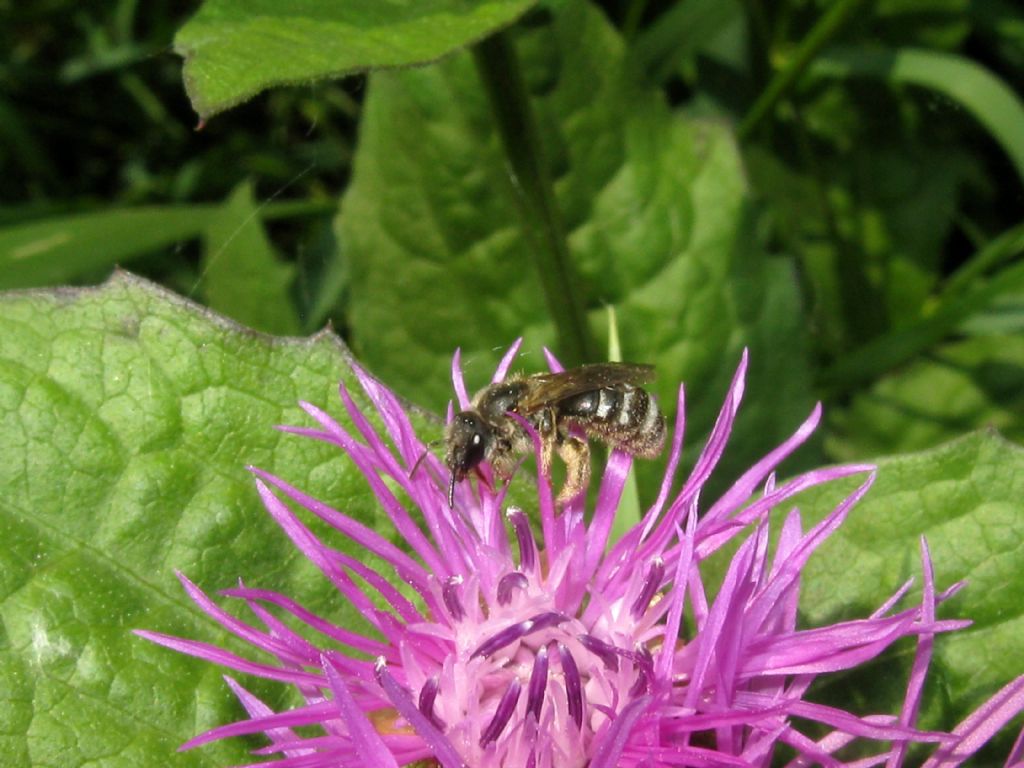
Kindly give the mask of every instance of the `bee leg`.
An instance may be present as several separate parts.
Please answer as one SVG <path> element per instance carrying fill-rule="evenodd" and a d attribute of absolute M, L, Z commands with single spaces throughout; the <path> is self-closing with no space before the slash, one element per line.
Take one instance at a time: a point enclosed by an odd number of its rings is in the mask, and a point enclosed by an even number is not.
<path fill-rule="evenodd" d="M 545 477 L 550 478 L 553 455 L 560 437 L 556 431 L 554 418 L 550 410 L 546 410 L 539 415 L 537 426 L 541 443 L 540 464 L 541 474 Z"/>
<path fill-rule="evenodd" d="M 491 467 L 497 477 L 506 482 L 512 477 L 518 464 L 515 456 L 509 453 L 502 453 L 491 460 Z"/>
<path fill-rule="evenodd" d="M 569 502 L 585 491 L 590 479 L 590 464 L 589 447 L 587 442 L 571 435 L 566 435 L 558 442 L 558 452 L 566 467 L 566 477 L 565 482 L 557 498 L 557 503 L 563 505 Z"/>

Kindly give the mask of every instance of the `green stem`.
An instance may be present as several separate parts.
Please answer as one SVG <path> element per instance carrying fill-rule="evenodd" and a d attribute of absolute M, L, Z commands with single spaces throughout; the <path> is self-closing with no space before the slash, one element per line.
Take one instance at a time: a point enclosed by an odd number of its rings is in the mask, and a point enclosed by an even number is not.
<path fill-rule="evenodd" d="M 794 55 L 782 69 L 776 73 L 739 125 L 738 134 L 741 140 L 747 139 L 758 125 L 791 90 L 809 65 L 825 45 L 829 43 L 855 14 L 869 0 L 839 0 L 814 26 L 805 38 L 798 45 Z"/>
<path fill-rule="evenodd" d="M 476 45 L 473 50 L 477 68 L 489 99 L 509 165 L 512 185 L 520 211 L 524 233 L 558 337 L 559 351 L 565 361 L 573 365 L 595 360 L 595 347 L 587 324 L 579 291 L 579 282 L 575 277 L 563 225 L 546 164 L 543 159 L 540 138 L 514 48 L 507 31 L 500 31 Z"/>

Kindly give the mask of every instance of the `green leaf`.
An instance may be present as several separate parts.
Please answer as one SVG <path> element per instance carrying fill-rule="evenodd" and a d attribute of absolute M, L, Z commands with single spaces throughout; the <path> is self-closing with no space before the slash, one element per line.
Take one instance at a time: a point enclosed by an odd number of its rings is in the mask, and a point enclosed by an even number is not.
<path fill-rule="evenodd" d="M 329 0 L 305 0 L 283 3 L 272 0 L 207 0 L 197 14 L 180 30 L 175 39 L 175 50 L 185 58 L 184 83 L 197 113 L 204 119 L 239 103 L 265 89 L 282 84 L 296 84 L 327 77 L 339 77 L 378 68 L 407 66 L 432 62 L 511 23 L 534 4 L 535 0 L 418 0 L 414 3 L 381 2 L 374 0 L 340 3 Z"/>
<path fill-rule="evenodd" d="M 966 108 L 985 128 L 1001 146 L 1012 162 L 1020 179 L 1024 182 L 1024 133 L 1020 128 L 1024 123 L 1024 102 L 1000 79 L 982 66 L 969 59 L 955 55 L 908 48 L 878 51 L 840 48 L 831 50 L 815 62 L 812 70 L 814 74 L 835 77 L 867 76 L 898 84 L 908 84 L 924 87 L 940 93 Z"/>
<path fill-rule="evenodd" d="M 152 206 L 104 210 L 99 212 L 50 217 L 40 220 L 0 228 L 0 290 L 37 287 L 72 282 L 181 242 L 199 237 L 207 227 L 224 215 L 219 206 L 198 204 L 177 206 Z M 333 210 L 333 205 L 313 201 L 267 202 L 256 211 L 263 220 L 326 214 Z M 241 234 L 243 220 L 239 218 L 232 223 Z"/>
<path fill-rule="evenodd" d="M 823 383 L 839 391 L 851 389 L 858 383 L 869 381 L 912 359 L 941 341 L 966 319 L 990 306 L 998 297 L 1019 294 L 1024 287 L 1024 263 L 1014 262 L 987 278 L 976 277 L 968 281 L 960 280 L 956 274 L 951 281 L 954 288 L 943 294 L 937 308 L 930 314 L 863 345 L 839 360 L 823 373 Z M 1024 246 L 1024 224 L 1005 232 L 986 246 L 961 270 L 978 275 L 975 265 L 1000 261 L 1021 251 Z"/>
<path fill-rule="evenodd" d="M 624 359 L 657 364 L 660 400 L 672 412 L 680 380 L 688 383 L 688 430 L 699 435 L 709 427 L 744 346 L 750 346 L 753 365 L 749 390 L 766 398 L 747 407 L 729 461 L 745 462 L 803 419 L 810 407 L 801 312 L 790 264 L 770 261 L 752 243 L 748 187 L 733 137 L 724 125 L 673 115 L 658 92 L 639 83 L 629 74 L 621 39 L 600 14 L 584 3 L 562 3 L 549 25 L 534 28 L 517 41 L 571 250 L 594 335 L 605 337 L 605 305 L 617 306 Z M 374 74 L 370 79 L 353 179 L 339 215 L 339 234 L 350 268 L 351 339 L 361 355 L 398 390 L 437 410 L 448 400 L 449 350 L 461 346 L 470 386 L 485 384 L 502 349 L 519 335 L 526 336 L 522 368 L 541 368 L 540 347 L 554 338 L 537 275 L 531 271 L 515 205 L 515 192 L 471 57 L 459 55 L 429 69 Z"/>
<path fill-rule="evenodd" d="M 289 289 L 294 278 L 294 266 L 279 261 L 263 229 L 250 183 L 239 185 L 211 220 L 204 232 L 204 251 L 200 286 L 210 307 L 245 325 L 265 332 L 288 335 L 297 333 L 299 326 L 297 315 Z"/>
<path fill-rule="evenodd" d="M 859 39 L 883 44 L 910 45 L 933 49 L 952 50 L 959 48 L 967 37 L 976 31 L 970 19 L 975 0 L 876 0 L 863 22 L 864 30 Z"/>
<path fill-rule="evenodd" d="M 939 608 L 940 618 L 970 618 L 974 623 L 970 628 L 938 637 L 932 675 L 926 691 L 931 705 L 925 728 L 941 721 L 949 727 L 1020 672 L 1024 649 L 1024 572 L 1019 563 L 1024 540 L 1024 518 L 1021 514 L 1021 500 L 1024 496 L 1024 450 L 991 432 L 979 432 L 931 451 L 880 461 L 875 485 L 813 559 L 804 572 L 801 604 L 807 625 L 864 615 L 877 607 L 905 580 L 914 576 L 920 594 L 919 536 L 927 536 L 939 591 L 961 579 L 968 581 L 963 593 Z M 801 510 L 811 510 L 805 525 L 817 521 L 836 500 L 836 487 L 801 498 Z M 864 669 L 864 676 L 905 681 L 912 645 L 904 646 L 898 670 L 887 664 Z M 879 711 L 879 701 L 872 701 L 873 711 Z M 900 705 L 890 700 L 890 712 Z M 848 682 L 837 686 L 849 691 Z"/>
<path fill-rule="evenodd" d="M 799 255 L 813 301 L 815 321 L 823 346 L 834 355 L 888 330 L 919 319 L 941 276 L 943 253 L 953 226 L 950 211 L 955 209 L 970 169 L 969 158 L 960 150 L 943 148 L 909 119 L 883 129 L 862 118 L 865 104 L 854 101 L 847 93 L 832 85 L 804 108 L 805 124 L 793 124 L 792 129 L 817 148 L 796 159 L 751 146 L 745 154 L 753 183 L 766 201 L 765 218 L 784 248 Z"/>
<path fill-rule="evenodd" d="M 214 210 L 211 206 L 197 205 L 173 207 L 148 207 L 108 211 L 47 219 L 0 229 L 0 289 L 21 288 L 65 283 L 93 270 L 103 269 L 180 241 L 196 237 L 210 220 Z"/>
<path fill-rule="evenodd" d="M 832 456 L 842 460 L 858 459 L 873 455 L 888 455 L 925 449 L 984 426 L 996 427 L 1009 438 L 1024 442 L 1024 337 L 1017 335 L 991 335 L 939 346 L 928 358 L 921 357 L 896 372 L 877 381 L 869 390 L 857 394 L 847 406 L 831 411 L 831 432 L 826 446 Z"/>
<path fill-rule="evenodd" d="M 722 43 L 722 38 L 741 22 L 742 6 L 733 0 L 691 0 L 671 5 L 647 28 L 639 35 L 631 47 L 631 56 L 635 57 L 637 64 L 655 82 L 662 83 L 684 64 L 699 54 L 720 55 L 731 47 Z"/>
<path fill-rule="evenodd" d="M 244 741 L 236 740 L 175 756 L 176 746 L 203 729 L 243 717 L 214 667 L 142 641 L 130 630 L 145 628 L 233 646 L 185 596 L 173 573 L 179 568 L 207 591 L 233 586 L 238 580 L 286 591 L 316 611 L 341 623 L 360 623 L 359 617 L 297 551 L 262 509 L 245 464 L 263 466 L 372 526 L 377 515 L 360 474 L 335 448 L 272 430 L 275 423 L 309 424 L 295 402 L 301 398 L 320 404 L 346 423 L 336 394 L 341 379 L 356 393 L 347 351 L 327 333 L 305 341 L 274 339 L 248 331 L 122 272 L 101 288 L 12 294 L 0 298 L 0 604 L 0 766 L 220 766 L 248 762 Z M 257 686 L 253 689 L 274 707 L 283 704 L 282 686 Z"/>

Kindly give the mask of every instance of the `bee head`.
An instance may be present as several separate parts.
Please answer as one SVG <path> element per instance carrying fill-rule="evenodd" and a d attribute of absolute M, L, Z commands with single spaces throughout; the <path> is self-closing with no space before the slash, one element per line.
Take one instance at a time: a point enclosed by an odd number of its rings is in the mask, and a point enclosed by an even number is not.
<path fill-rule="evenodd" d="M 446 429 L 445 440 L 447 446 L 445 462 L 451 473 L 448 498 L 450 507 L 453 506 L 455 483 L 465 478 L 466 474 L 480 463 L 485 457 L 490 430 L 478 414 L 471 411 L 464 411 L 457 414 Z"/>

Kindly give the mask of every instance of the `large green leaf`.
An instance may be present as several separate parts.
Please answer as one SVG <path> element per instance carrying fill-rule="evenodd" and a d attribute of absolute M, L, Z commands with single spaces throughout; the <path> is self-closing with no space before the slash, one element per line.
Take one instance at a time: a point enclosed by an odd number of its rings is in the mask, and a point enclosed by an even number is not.
<path fill-rule="evenodd" d="M 1024 672 L 1024 570 L 1020 567 L 1024 536 L 1024 450 L 991 432 L 979 432 L 930 451 L 880 461 L 876 485 L 806 568 L 801 602 L 808 624 L 862 615 L 878 606 L 902 581 L 915 576 L 920 594 L 919 536 L 927 536 L 940 590 L 958 580 L 967 579 L 967 589 L 939 610 L 941 618 L 969 618 L 975 623 L 970 628 L 937 639 L 935 665 L 930 686 L 931 724 L 940 719 L 951 726 L 1008 680 Z M 857 681 L 863 685 L 900 687 L 906 671 L 882 674 L 875 668 Z M 836 488 L 815 494 L 800 506 L 816 520 L 835 498 Z"/>
<path fill-rule="evenodd" d="M 56 217 L 0 229 L 0 289 L 23 288 L 65 283 L 93 270 L 107 268 L 174 243 L 196 237 L 213 216 L 214 208 L 204 205 L 172 207 L 153 206 Z"/>
<path fill-rule="evenodd" d="M 242 716 L 213 666 L 149 644 L 131 634 L 132 628 L 148 628 L 220 643 L 226 637 L 187 600 L 172 571 L 180 568 L 207 591 L 233 586 L 238 579 L 287 591 L 316 610 L 341 622 L 359 621 L 264 513 L 244 465 L 252 463 L 275 472 L 374 525 L 375 513 L 359 475 L 336 449 L 272 430 L 274 423 L 308 423 L 295 401 L 307 398 L 339 416 L 337 380 L 353 383 L 346 350 L 329 334 L 306 341 L 281 341 L 247 331 L 143 282 L 120 274 L 100 289 L 13 293 L 0 300 L 0 610 L 0 766 L 218 766 L 247 762 L 243 743 L 237 741 L 175 756 L 176 747 L 199 730 Z M 258 689 L 269 702 L 281 704 L 281 686 Z"/>
<path fill-rule="evenodd" d="M 185 58 L 184 79 L 195 110 L 204 118 L 242 102 L 262 90 L 276 85 L 302 83 L 325 77 L 337 77 L 382 67 L 400 67 L 430 62 L 467 45 L 512 22 L 536 0 L 419 0 L 415 3 L 374 0 L 339 3 L 332 0 L 301 0 L 283 3 L 272 0 L 207 0 L 193 19 L 180 30 L 175 40 L 176 50 Z"/>
<path fill-rule="evenodd" d="M 255 329 L 276 334 L 295 334 L 299 324 L 290 290 L 295 268 L 279 260 L 264 231 L 250 184 L 243 184 L 238 187 L 211 220 L 204 233 L 204 250 L 200 285 L 207 303 L 211 308 Z"/>
<path fill-rule="evenodd" d="M 766 401 L 749 405 L 729 458 L 738 464 L 747 461 L 804 416 L 810 408 L 800 306 L 788 262 L 770 262 L 755 245 L 748 215 L 748 189 L 733 137 L 725 125 L 673 115 L 658 92 L 635 80 L 624 61 L 623 43 L 603 17 L 584 2 L 561 3 L 549 25 L 534 28 L 518 41 L 572 255 L 595 332 L 604 333 L 606 304 L 617 306 L 624 358 L 658 365 L 658 393 L 671 411 L 679 381 L 689 385 L 689 428 L 699 435 L 709 424 L 745 345 L 752 349 L 751 392 L 762 392 Z M 354 347 L 401 392 L 436 410 L 448 397 L 447 373 L 450 349 L 462 347 L 470 384 L 483 385 L 503 347 L 520 335 L 526 336 L 524 368 L 540 368 L 540 347 L 554 338 L 537 275 L 531 269 L 516 210 L 515 192 L 473 63 L 469 56 L 455 56 L 430 69 L 374 74 L 370 81 L 352 184 L 343 202 L 338 228 L 351 269 L 350 319 Z"/>

